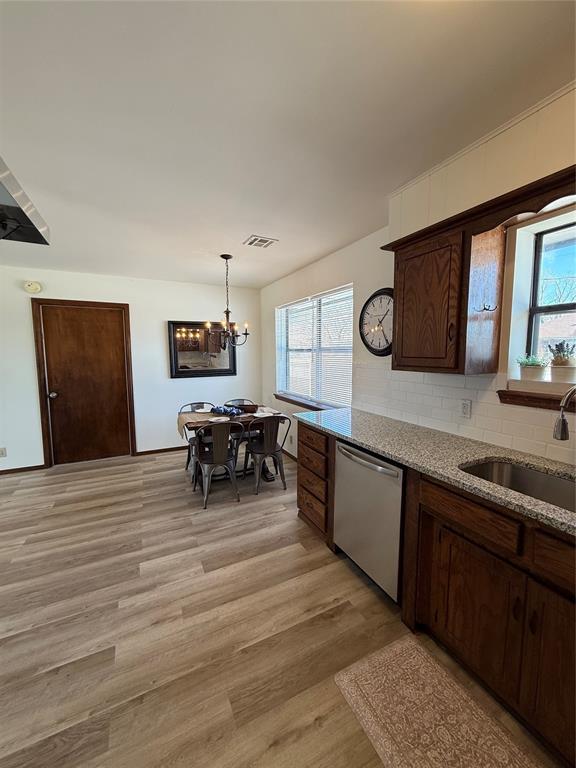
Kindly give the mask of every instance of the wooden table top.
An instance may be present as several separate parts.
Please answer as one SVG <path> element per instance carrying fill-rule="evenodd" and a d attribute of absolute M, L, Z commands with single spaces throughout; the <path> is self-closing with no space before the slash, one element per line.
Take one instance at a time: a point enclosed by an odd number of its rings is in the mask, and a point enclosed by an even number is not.
<path fill-rule="evenodd" d="M 191 431 L 207 426 L 210 426 L 218 422 L 211 422 L 210 419 L 214 418 L 218 414 L 195 412 L 186 412 L 178 414 L 177 424 L 179 434 L 184 438 L 184 427 Z M 238 416 L 230 417 L 230 421 L 236 421 L 245 424 L 249 423 L 254 419 L 272 415 L 286 416 L 286 414 L 268 409 L 266 413 L 262 413 L 258 415 L 251 413 L 245 413 Z"/>

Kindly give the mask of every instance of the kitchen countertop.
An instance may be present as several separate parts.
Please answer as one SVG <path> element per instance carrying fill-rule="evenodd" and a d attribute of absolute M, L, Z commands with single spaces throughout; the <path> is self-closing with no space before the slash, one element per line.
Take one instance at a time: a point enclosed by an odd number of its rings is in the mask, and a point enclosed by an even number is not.
<path fill-rule="evenodd" d="M 575 468 L 568 464 L 513 450 L 351 408 L 340 408 L 296 414 L 298 420 L 315 428 L 431 477 L 540 521 L 564 532 L 576 535 L 576 514 L 551 504 L 466 473 L 459 467 L 477 463 L 488 458 L 523 464 L 531 468 L 574 480 L 576 476 Z"/>

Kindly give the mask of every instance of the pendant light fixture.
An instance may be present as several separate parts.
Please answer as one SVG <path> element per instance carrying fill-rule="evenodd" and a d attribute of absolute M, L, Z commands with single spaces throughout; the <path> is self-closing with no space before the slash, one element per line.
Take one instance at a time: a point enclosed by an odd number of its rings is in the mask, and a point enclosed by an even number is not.
<path fill-rule="evenodd" d="M 248 323 L 244 323 L 244 332 L 238 333 L 238 327 L 236 323 L 230 323 L 229 294 L 229 262 L 233 257 L 228 254 L 221 254 L 220 257 L 225 261 L 226 269 L 225 283 L 226 291 L 226 308 L 224 311 L 224 318 L 221 322 L 221 327 L 214 329 L 209 321 L 205 323 L 210 338 L 215 340 L 223 351 L 229 344 L 235 347 L 244 345 L 249 337 L 248 327 Z"/>

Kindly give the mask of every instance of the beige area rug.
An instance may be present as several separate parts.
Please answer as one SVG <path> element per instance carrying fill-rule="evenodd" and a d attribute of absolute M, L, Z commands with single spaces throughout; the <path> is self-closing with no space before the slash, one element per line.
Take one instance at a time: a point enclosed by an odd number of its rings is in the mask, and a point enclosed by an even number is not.
<path fill-rule="evenodd" d="M 365 658 L 335 676 L 336 682 L 374 746 L 386 768 L 537 768 L 537 764 L 516 745 L 498 722 L 488 715 L 415 638 L 408 636 Z"/>

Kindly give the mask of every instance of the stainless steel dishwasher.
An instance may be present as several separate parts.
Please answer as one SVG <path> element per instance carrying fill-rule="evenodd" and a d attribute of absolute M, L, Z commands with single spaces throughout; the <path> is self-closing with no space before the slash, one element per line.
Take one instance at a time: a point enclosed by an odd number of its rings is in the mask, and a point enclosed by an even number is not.
<path fill-rule="evenodd" d="M 337 442 L 336 455 L 334 523 L 334 543 L 342 550 L 395 601 L 397 601 L 403 477 L 402 469 L 344 443 Z"/>

